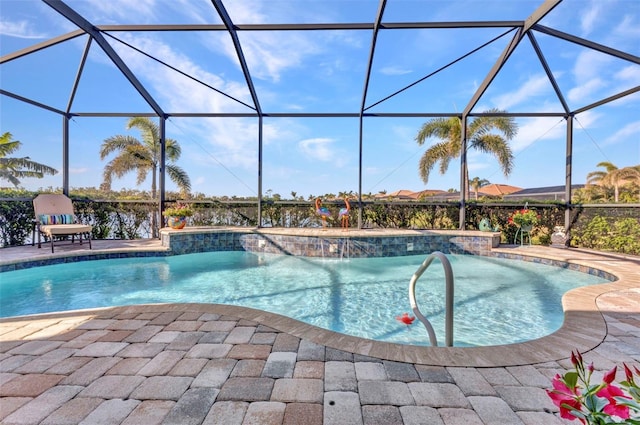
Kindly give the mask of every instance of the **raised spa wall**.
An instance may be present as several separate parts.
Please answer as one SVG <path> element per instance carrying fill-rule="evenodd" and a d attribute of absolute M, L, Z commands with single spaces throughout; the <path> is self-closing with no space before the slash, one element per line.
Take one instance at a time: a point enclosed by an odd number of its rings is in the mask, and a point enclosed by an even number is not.
<path fill-rule="evenodd" d="M 356 230 L 347 232 L 312 230 L 302 230 L 300 235 L 285 234 L 277 229 L 231 229 L 190 228 L 179 230 L 162 229 L 161 234 L 162 245 L 170 250 L 172 254 L 183 254 L 214 251 L 245 251 L 259 253 L 270 253 L 314 257 L 337 258 L 380 257 L 427 254 L 437 251 L 449 254 L 489 255 L 492 247 L 497 247 L 500 242 L 500 233 L 469 231 L 413 231 L 395 235 L 386 230 L 384 234 L 374 230 Z"/>

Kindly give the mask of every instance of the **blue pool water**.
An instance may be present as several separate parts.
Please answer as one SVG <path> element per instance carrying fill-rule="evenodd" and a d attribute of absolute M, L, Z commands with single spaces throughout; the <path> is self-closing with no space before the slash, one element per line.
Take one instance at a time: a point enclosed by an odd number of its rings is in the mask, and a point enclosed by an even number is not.
<path fill-rule="evenodd" d="M 212 252 L 166 257 L 119 259 L 79 262 L 0 273 L 0 317 L 99 307 L 151 303 L 193 302 L 241 305 L 277 313 L 330 330 L 371 339 L 408 344 L 429 345 L 427 332 L 419 321 L 408 327 L 398 322 L 394 317 L 411 310 L 408 297 L 408 282 L 425 257 L 415 256 L 335 260 L 242 252 Z M 477 256 L 449 255 L 455 276 L 454 346 L 493 345 L 520 342 L 550 334 L 562 325 L 561 295 L 574 287 L 605 282 L 603 278 L 565 269 L 534 263 Z M 417 282 L 416 298 L 424 315 L 431 320 L 439 340 L 444 342 L 444 273 L 437 259 Z"/>

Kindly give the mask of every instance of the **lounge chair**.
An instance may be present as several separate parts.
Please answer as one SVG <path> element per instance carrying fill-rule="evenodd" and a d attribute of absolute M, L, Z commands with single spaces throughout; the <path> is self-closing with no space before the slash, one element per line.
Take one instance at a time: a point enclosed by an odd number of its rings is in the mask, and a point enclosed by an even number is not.
<path fill-rule="evenodd" d="M 91 244 L 91 238 L 92 226 L 79 223 L 74 213 L 73 205 L 71 199 L 63 194 L 39 194 L 33 201 L 35 216 L 35 228 L 38 233 L 38 248 L 41 248 L 41 235 L 51 240 L 51 251 L 54 252 L 54 240 L 60 237 L 67 236 L 71 236 L 71 243 L 73 243 L 77 234 L 81 246 L 84 234 L 89 241 L 89 249 L 92 249 Z"/>

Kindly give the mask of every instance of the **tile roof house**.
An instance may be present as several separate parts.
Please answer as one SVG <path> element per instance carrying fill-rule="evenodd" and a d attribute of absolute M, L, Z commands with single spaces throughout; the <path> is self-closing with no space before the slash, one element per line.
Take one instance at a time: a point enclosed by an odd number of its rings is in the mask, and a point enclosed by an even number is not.
<path fill-rule="evenodd" d="M 488 196 L 499 197 L 523 190 L 522 188 L 504 184 L 490 184 L 485 186 L 480 187 L 478 192 L 478 196 Z"/>
<path fill-rule="evenodd" d="M 440 190 L 425 190 L 416 192 L 408 190 L 399 190 L 391 193 L 381 194 L 376 194 L 375 199 L 387 200 L 389 199 L 414 201 L 419 200 L 440 194 L 447 193 L 447 192 Z"/>
<path fill-rule="evenodd" d="M 558 186 L 542 187 L 525 189 L 503 196 L 504 201 L 511 200 L 540 200 L 551 201 L 549 200 L 566 202 L 565 195 L 565 185 Z M 570 186 L 573 191 L 583 188 L 586 185 L 580 184 Z"/>

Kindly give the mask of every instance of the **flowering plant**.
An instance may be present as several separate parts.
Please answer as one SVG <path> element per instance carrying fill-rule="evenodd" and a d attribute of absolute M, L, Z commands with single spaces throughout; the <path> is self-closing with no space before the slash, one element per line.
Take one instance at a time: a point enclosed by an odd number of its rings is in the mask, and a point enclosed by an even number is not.
<path fill-rule="evenodd" d="M 163 216 L 170 217 L 168 216 L 181 217 L 192 216 L 194 212 L 189 206 L 183 203 L 178 202 L 175 207 L 167 208 L 162 212 Z"/>
<path fill-rule="evenodd" d="M 617 370 L 617 366 L 604 374 L 602 383 L 594 384 L 590 382 L 594 368 L 592 362 L 586 369 L 580 352 L 571 353 L 571 359 L 574 369 L 561 376 L 557 373 L 552 382 L 553 390 L 546 390 L 549 396 L 555 405 L 560 408 L 560 417 L 571 420 L 578 419 L 582 424 L 597 425 L 619 423 L 640 425 L 640 388 L 634 379 L 634 374 L 640 377 L 640 369 L 634 366 L 634 372 L 624 363 L 624 368 L 626 380 L 620 382 L 619 386 L 613 385 Z"/>
<path fill-rule="evenodd" d="M 521 227 L 524 226 L 533 226 L 537 224 L 539 217 L 534 210 L 524 209 L 518 210 L 511 214 L 508 220 L 509 224 L 514 224 Z"/>

